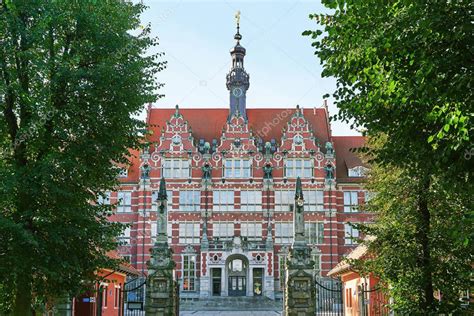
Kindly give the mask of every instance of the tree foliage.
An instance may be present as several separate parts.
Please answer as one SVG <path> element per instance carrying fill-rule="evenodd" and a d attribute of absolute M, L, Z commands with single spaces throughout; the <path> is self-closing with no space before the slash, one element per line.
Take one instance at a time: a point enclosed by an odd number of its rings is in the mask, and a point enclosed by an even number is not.
<path fill-rule="evenodd" d="M 473 255 L 472 233 L 474 229 L 472 210 L 474 206 L 474 197 L 466 191 L 453 191 L 441 177 L 432 176 L 427 190 L 423 185 L 424 181 L 420 175 L 396 166 L 373 164 L 366 188 L 376 193 L 363 210 L 376 214 L 376 222 L 369 224 L 353 224 L 364 234 L 374 236 L 376 240 L 366 241 L 372 256 L 354 264 L 364 273 L 372 272 L 389 285 L 387 293 L 393 300 L 392 309 L 398 314 L 423 315 L 435 313 L 467 313 L 461 305 L 460 293 L 473 287 L 471 279 Z M 428 310 L 425 305 L 426 299 L 423 289 L 426 283 L 423 240 L 427 234 L 431 257 L 428 266 L 432 279 L 432 287 L 437 296 L 440 292 L 443 299 L 434 301 Z M 428 230 L 422 212 L 419 211 L 420 198 L 426 200 L 430 216 Z"/>
<path fill-rule="evenodd" d="M 32 301 L 76 293 L 82 281 L 91 279 L 98 268 L 116 264 L 104 254 L 117 246 L 113 238 L 119 234 L 122 227 L 107 220 L 111 210 L 110 206 L 94 205 L 97 195 L 116 186 L 118 170 L 114 165 L 127 163 L 128 149 L 137 147 L 143 123 L 132 117 L 141 111 L 145 103 L 157 100 L 160 84 L 155 83 L 154 75 L 166 66 L 158 54 L 145 56 L 146 50 L 158 44 L 157 40 L 150 37 L 150 27 L 140 27 L 139 17 L 145 6 L 119 0 L 100 1 L 70 0 L 42 1 L 13 0 L 0 2 L 0 248 L 0 298 L 16 298 L 9 302 L 2 302 L 1 306 L 12 305 L 15 315 L 27 315 Z"/>
<path fill-rule="evenodd" d="M 323 67 L 323 76 L 337 78 L 336 90 L 332 94 L 340 111 L 334 118 L 355 124 L 378 145 L 364 150 L 370 152 L 372 163 L 382 170 L 373 189 L 391 194 L 379 194 L 377 205 L 380 209 L 381 230 L 370 231 L 377 237 L 378 270 L 385 269 L 381 275 L 396 285 L 391 293 L 396 298 L 401 310 L 429 314 L 448 307 L 444 302 L 435 302 L 433 293 L 437 290 L 444 290 L 448 302 L 453 306 L 459 280 L 465 281 L 465 264 L 472 242 L 472 234 L 463 228 L 469 225 L 473 210 L 471 196 L 474 192 L 472 177 L 474 147 L 471 140 L 473 129 L 473 80 L 472 1 L 445 1 L 399 0 L 377 1 L 323 0 L 323 4 L 333 11 L 329 14 L 313 14 L 309 16 L 319 24 L 319 29 L 302 33 L 312 38 L 314 47 Z M 443 265 L 441 251 L 452 257 Z M 442 243 L 455 242 L 454 250 Z"/>
<path fill-rule="evenodd" d="M 323 66 L 323 76 L 334 76 L 337 80 L 337 90 L 332 94 L 339 109 L 337 118 L 348 122 L 352 120 L 369 135 L 376 137 L 382 133 L 390 139 L 378 152 L 378 159 L 417 168 L 413 161 L 423 161 L 451 171 L 451 176 L 464 177 L 474 159 L 466 159 L 473 147 L 470 138 L 473 131 L 473 96 L 474 78 L 472 61 L 474 56 L 471 17 L 473 12 L 472 1 L 463 0 L 453 1 L 411 1 L 405 0 L 369 1 L 324 0 L 324 4 L 334 13 L 309 15 L 321 25 L 321 29 L 303 32 L 314 39 L 313 45 Z"/>

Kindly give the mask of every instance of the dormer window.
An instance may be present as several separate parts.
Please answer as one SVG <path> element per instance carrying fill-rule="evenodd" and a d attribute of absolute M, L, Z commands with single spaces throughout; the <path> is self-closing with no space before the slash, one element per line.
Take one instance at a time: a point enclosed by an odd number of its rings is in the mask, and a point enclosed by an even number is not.
<path fill-rule="evenodd" d="M 286 159 L 285 164 L 285 177 L 290 178 L 294 178 L 298 177 L 305 178 L 311 178 L 313 174 L 313 170 L 312 161 L 308 159 L 301 159 L 289 158 L 291 159 Z"/>
<path fill-rule="evenodd" d="M 368 169 L 362 166 L 358 166 L 348 169 L 348 176 L 351 177 L 362 177 L 366 176 Z"/>
<path fill-rule="evenodd" d="M 119 173 L 118 177 L 121 178 L 127 178 L 128 176 L 128 169 L 125 168 L 121 168 L 119 172 Z"/>
<path fill-rule="evenodd" d="M 227 178 L 250 178 L 251 176 L 251 165 L 250 160 L 246 159 L 226 159 L 224 165 L 224 177 Z"/>

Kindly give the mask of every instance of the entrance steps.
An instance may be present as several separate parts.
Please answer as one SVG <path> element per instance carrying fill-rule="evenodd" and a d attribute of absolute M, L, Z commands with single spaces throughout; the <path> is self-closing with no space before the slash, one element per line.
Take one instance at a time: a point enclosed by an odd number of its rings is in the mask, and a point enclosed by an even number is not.
<path fill-rule="evenodd" d="M 213 298 L 201 299 L 203 298 L 193 300 L 185 299 L 181 299 L 180 304 L 180 310 L 183 311 L 252 311 L 272 311 L 281 312 L 282 308 L 282 301 L 275 301 L 265 297 L 211 297 Z"/>

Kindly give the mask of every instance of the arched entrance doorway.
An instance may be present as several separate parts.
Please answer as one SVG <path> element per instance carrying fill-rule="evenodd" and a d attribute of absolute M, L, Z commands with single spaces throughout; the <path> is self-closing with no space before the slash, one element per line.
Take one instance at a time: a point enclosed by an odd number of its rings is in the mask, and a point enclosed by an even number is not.
<path fill-rule="evenodd" d="M 228 258 L 226 264 L 228 279 L 228 296 L 245 296 L 247 288 L 248 262 L 247 258 L 242 255 L 233 255 Z"/>

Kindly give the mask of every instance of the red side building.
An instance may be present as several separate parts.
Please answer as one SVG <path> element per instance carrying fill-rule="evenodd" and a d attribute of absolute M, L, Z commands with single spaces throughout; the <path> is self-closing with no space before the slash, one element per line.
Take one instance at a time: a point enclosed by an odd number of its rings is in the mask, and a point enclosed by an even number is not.
<path fill-rule="evenodd" d="M 238 31 L 235 37 L 237 44 L 231 49 L 232 65 L 226 84 L 229 91 L 230 107 L 218 109 L 203 108 L 171 109 L 149 107 L 147 118 L 151 131 L 149 148 L 142 152 L 132 152 L 132 165 L 121 174 L 121 186 L 119 192 L 112 192 L 107 203 L 118 203 L 116 213 L 110 220 L 133 223 L 122 238 L 126 244 L 119 249 L 120 254 L 128 259 L 136 269 L 146 271 L 146 262 L 150 259 L 149 250 L 156 235 L 156 203 L 160 179 L 165 178 L 167 188 L 168 240 L 173 249 L 177 275 L 181 285 L 181 297 L 240 296 L 266 296 L 273 299 L 281 296 L 282 263 L 292 242 L 293 228 L 292 215 L 296 177 L 302 177 L 305 202 L 306 236 L 311 247 L 317 273 L 324 276 L 355 246 L 351 237 L 359 234 L 346 223 L 370 221 L 370 215 L 360 212 L 358 206 L 364 203 L 367 195 L 362 186 L 365 168 L 362 162 L 351 149 L 363 146 L 364 138 L 357 136 L 332 136 L 327 107 L 315 108 L 247 108 L 245 99 L 249 84 L 249 77 L 244 68 L 245 49 L 240 45 L 241 36 Z"/>

